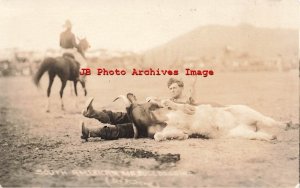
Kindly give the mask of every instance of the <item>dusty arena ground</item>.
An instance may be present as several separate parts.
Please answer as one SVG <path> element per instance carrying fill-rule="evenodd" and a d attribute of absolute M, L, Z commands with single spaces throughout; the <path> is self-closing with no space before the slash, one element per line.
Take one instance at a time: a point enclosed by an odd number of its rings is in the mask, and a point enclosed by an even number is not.
<path fill-rule="evenodd" d="M 12 186 L 81 186 L 156 187 L 162 186 L 197 187 L 295 187 L 299 180 L 299 125 L 280 132 L 276 141 L 268 142 L 251 140 L 223 139 L 208 140 L 195 138 L 183 141 L 167 141 L 158 143 L 150 139 L 121 139 L 113 141 L 105 141 L 98 139 L 93 139 L 88 142 L 83 142 L 80 138 L 81 133 L 79 122 L 84 119 L 80 113 L 85 101 L 81 88 L 79 88 L 80 97 L 80 108 L 74 108 L 75 96 L 71 95 L 70 88 L 68 84 L 65 91 L 65 111 L 61 111 L 58 91 L 60 84 L 59 79 L 54 82 L 51 112 L 45 113 L 47 79 L 45 75 L 42 80 L 42 89 L 38 89 L 34 86 L 30 77 L 9 77 L 0 79 L 0 175 L 0 183 L 1 187 Z M 299 123 L 299 79 L 297 71 L 281 72 L 270 72 L 216 73 L 213 77 L 199 78 L 197 88 L 200 101 L 213 101 L 225 104 L 244 104 L 250 106 L 266 115 L 282 121 L 291 121 L 295 124 Z M 118 95 L 133 91 L 142 102 L 148 96 L 167 96 L 166 83 L 169 77 L 165 76 L 140 77 L 136 76 L 113 76 L 107 77 L 89 76 L 87 85 L 88 91 L 88 97 L 95 97 L 95 107 L 100 108 L 104 106 L 116 110 L 125 110 L 121 101 L 114 103 L 110 102 Z M 97 126 L 98 122 L 88 121 L 90 125 Z M 185 77 L 185 82 L 189 83 L 189 77 Z"/>

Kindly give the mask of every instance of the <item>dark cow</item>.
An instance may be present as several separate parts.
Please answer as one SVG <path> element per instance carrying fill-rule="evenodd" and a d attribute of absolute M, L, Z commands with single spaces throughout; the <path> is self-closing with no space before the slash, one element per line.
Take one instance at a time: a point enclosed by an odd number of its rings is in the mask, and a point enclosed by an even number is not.
<path fill-rule="evenodd" d="M 138 103 L 136 98 L 134 94 L 130 93 L 128 93 L 126 98 L 125 96 L 120 96 L 113 101 L 115 101 L 118 99 L 123 99 L 126 105 L 126 108 L 127 114 L 134 125 L 134 132 L 135 130 L 134 137 L 137 138 L 147 138 L 145 137 L 153 138 L 156 131 L 162 130 L 166 125 L 164 122 L 158 120 L 157 115 L 158 110 L 163 110 L 163 107 L 157 103 L 154 102 Z"/>

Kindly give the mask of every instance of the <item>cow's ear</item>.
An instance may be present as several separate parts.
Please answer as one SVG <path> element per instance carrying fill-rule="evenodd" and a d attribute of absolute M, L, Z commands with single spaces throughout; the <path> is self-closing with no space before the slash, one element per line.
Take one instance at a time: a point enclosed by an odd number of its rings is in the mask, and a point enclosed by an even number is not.
<path fill-rule="evenodd" d="M 131 93 L 128 93 L 127 96 L 128 100 L 132 103 L 135 103 L 137 100 L 135 95 Z"/>

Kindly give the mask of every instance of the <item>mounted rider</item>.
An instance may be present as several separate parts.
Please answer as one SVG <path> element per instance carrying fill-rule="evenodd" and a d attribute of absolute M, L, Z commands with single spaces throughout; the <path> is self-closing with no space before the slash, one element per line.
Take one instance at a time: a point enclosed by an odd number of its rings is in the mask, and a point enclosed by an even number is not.
<path fill-rule="evenodd" d="M 80 64 L 80 70 L 81 68 L 85 68 L 87 67 L 87 63 L 85 58 L 84 51 L 85 49 L 81 49 L 77 43 L 76 44 L 76 39 L 74 34 L 72 32 L 72 23 L 69 21 L 71 20 L 66 20 L 65 24 L 62 26 L 66 29 L 60 35 L 60 46 L 61 46 L 63 50 L 63 54 L 68 53 L 68 54 L 72 54 L 77 62 Z"/>

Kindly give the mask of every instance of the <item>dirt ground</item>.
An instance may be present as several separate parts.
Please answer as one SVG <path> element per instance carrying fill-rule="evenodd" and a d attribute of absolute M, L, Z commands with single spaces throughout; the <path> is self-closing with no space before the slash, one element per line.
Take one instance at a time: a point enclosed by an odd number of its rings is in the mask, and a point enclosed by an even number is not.
<path fill-rule="evenodd" d="M 88 142 L 84 142 L 80 139 L 81 131 L 79 121 L 86 120 L 80 113 L 85 101 L 81 87 L 79 101 L 80 107 L 76 109 L 74 104 L 75 96 L 71 94 L 69 84 L 65 91 L 65 111 L 60 110 L 60 103 L 58 91 L 60 84 L 58 80 L 54 82 L 51 112 L 47 114 L 45 109 L 46 99 L 46 91 L 48 78 L 44 76 L 42 80 L 42 88 L 37 90 L 30 77 L 9 77 L 0 79 L 0 185 L 4 187 L 9 186 L 102 186 L 145 187 L 174 186 L 185 187 L 189 186 L 198 187 L 295 187 L 299 180 L 299 127 L 281 131 L 278 136 L 278 140 L 270 142 L 235 139 L 190 139 L 182 141 L 174 141 L 156 142 L 150 139 L 122 139 L 111 141 L 106 141 L 99 139 L 92 139 Z M 213 77 L 199 78 L 197 86 L 199 101 L 214 101 L 223 104 L 243 104 L 248 105 L 261 112 L 278 120 L 299 123 L 299 79 L 297 70 L 283 73 L 269 72 L 216 73 Z M 167 97 L 167 90 L 166 83 L 169 77 L 165 76 L 109 76 L 105 77 L 95 76 L 89 76 L 87 84 L 88 92 L 88 97 L 95 96 L 95 108 L 107 107 L 116 110 L 125 110 L 122 102 L 111 103 L 115 96 L 133 91 L 142 102 L 147 96 L 156 96 Z M 89 125 L 98 126 L 98 122 L 89 120 Z M 191 77 L 183 77 L 188 85 Z"/>

